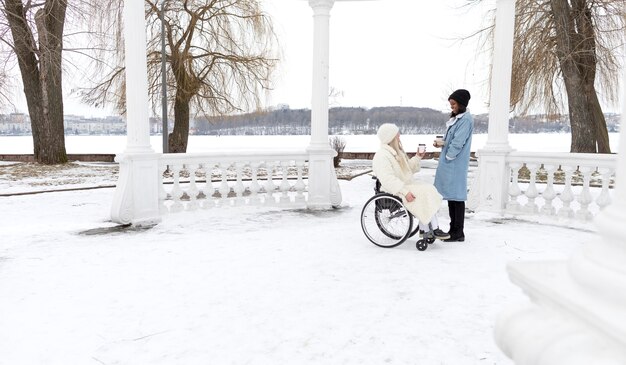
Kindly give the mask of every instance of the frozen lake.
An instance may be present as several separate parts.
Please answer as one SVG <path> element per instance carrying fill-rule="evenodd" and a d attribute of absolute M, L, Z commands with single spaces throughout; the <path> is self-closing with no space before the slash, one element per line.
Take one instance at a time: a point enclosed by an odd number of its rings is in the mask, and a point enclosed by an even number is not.
<path fill-rule="evenodd" d="M 310 136 L 302 135 L 300 136 L 190 136 L 188 152 L 202 152 L 228 149 L 249 150 L 268 149 L 266 150 L 287 149 L 299 150 L 308 147 Z M 543 133 L 545 134 L 509 134 L 509 142 L 512 148 L 523 151 L 550 152 L 569 152 L 571 134 Z M 124 151 L 126 144 L 126 136 L 66 136 L 66 152 L 72 154 L 92 153 L 97 154 L 118 154 Z M 0 136 L 0 154 L 33 154 L 32 136 Z M 375 135 L 344 135 L 346 142 L 345 152 L 376 152 L 379 142 Z M 419 143 L 425 143 L 428 151 L 433 151 L 432 142 L 436 135 L 404 135 L 402 139 L 406 152 L 413 152 Z M 476 151 L 484 146 L 487 140 L 487 134 L 475 134 L 473 137 L 472 150 Z M 162 152 L 162 136 L 150 136 L 152 148 L 156 152 Z M 609 134 L 612 152 L 618 152 L 619 133 Z"/>

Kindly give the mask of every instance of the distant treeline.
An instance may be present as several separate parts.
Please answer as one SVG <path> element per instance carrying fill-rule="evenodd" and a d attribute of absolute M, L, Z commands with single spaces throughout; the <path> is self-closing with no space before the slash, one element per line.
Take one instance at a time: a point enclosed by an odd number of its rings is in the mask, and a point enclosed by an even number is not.
<path fill-rule="evenodd" d="M 429 108 L 403 107 L 380 107 L 374 108 L 338 107 L 329 109 L 329 134 L 333 135 L 348 134 L 375 134 L 379 126 L 384 123 L 396 123 L 403 134 L 430 134 L 443 133 L 445 129 L 445 123 L 449 118 L 449 114 Z M 233 116 L 217 117 L 206 119 L 195 119 L 192 125 L 192 134 L 226 135 L 307 135 L 311 133 L 311 111 L 307 109 L 279 109 L 275 110 Z M 510 133 L 522 133 L 569 132 L 569 123 L 564 118 L 536 116 L 518 117 L 510 120 Z M 488 128 L 488 114 L 474 115 L 474 123 L 475 133 L 486 133 Z M 618 117 L 612 119 L 607 116 L 607 122 L 610 131 L 615 131 L 616 125 L 620 121 Z"/>

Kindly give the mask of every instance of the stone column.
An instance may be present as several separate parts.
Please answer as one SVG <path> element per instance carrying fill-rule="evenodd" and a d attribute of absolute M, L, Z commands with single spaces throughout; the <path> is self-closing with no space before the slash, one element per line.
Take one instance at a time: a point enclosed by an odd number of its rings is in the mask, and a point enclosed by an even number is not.
<path fill-rule="evenodd" d="M 341 196 L 334 169 L 332 159 L 337 153 L 330 147 L 328 136 L 328 119 L 329 69 L 329 24 L 330 12 L 335 0 L 309 0 L 309 4 L 313 10 L 314 28 L 313 51 L 312 94 L 311 121 L 311 140 L 307 150 L 309 154 L 308 203 L 308 209 L 326 209 L 340 204 Z"/>
<path fill-rule="evenodd" d="M 112 205 L 111 216 L 113 221 L 124 224 L 132 223 L 136 225 L 151 224 L 159 221 L 158 196 L 158 162 L 159 154 L 154 153 L 150 143 L 148 111 L 149 109 L 147 87 L 146 28 L 144 3 L 141 1 L 125 0 L 123 19 L 124 23 L 127 124 L 127 144 L 124 153 L 116 156 L 116 160 L 120 165 L 120 174 L 117 184 Z"/>
<path fill-rule="evenodd" d="M 145 13 L 144 4 L 140 2 L 125 0 L 123 17 L 124 25 L 126 93 L 127 114 L 127 145 L 124 153 L 150 153 L 154 152 L 151 146 L 149 136 L 149 122 L 148 115 L 149 107 L 147 91 L 148 90 L 147 73 L 146 42 Z"/>
<path fill-rule="evenodd" d="M 566 261 L 534 262 L 519 262 L 509 264 L 507 268 L 511 280 L 523 289 L 533 302 L 525 307 L 511 309 L 501 315 L 497 321 L 495 337 L 500 348 L 518 365 L 589 364 L 626 364 L 626 224 L 626 132 L 621 129 L 613 203 L 605 208 L 597 217 L 595 221 L 599 233 L 594 241 L 587 243 Z M 626 125 L 626 100 L 623 104 L 621 126 Z M 626 73 L 623 82 L 626 87 Z"/>
<path fill-rule="evenodd" d="M 506 163 L 506 157 L 512 150 L 508 142 L 508 133 L 513 45 L 515 10 L 515 0 L 498 0 L 497 4 L 494 43 L 493 63 L 492 67 L 488 133 L 487 143 L 483 148 L 478 150 L 479 158 L 479 174 L 478 178 L 479 198 L 479 210 L 501 213 L 506 204 L 508 184 L 510 175 Z"/>

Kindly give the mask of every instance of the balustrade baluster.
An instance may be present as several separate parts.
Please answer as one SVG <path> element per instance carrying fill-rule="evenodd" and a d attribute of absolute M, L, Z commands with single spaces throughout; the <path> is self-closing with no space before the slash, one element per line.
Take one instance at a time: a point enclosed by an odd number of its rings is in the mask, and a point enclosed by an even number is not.
<path fill-rule="evenodd" d="M 219 187 L 219 191 L 221 196 L 219 202 L 219 206 L 229 206 L 228 193 L 230 192 L 230 188 L 227 181 L 227 170 L 230 164 L 226 164 L 222 162 L 218 163 L 221 174 L 221 183 Z"/>
<path fill-rule="evenodd" d="M 511 183 L 508 190 L 509 196 L 509 200 L 506 204 L 506 209 L 513 213 L 520 211 L 520 205 L 518 201 L 518 196 L 521 195 L 521 190 L 518 183 L 519 177 L 519 171 L 522 165 L 521 163 L 517 162 L 511 162 L 509 165 L 511 172 Z"/>
<path fill-rule="evenodd" d="M 181 212 L 184 208 L 183 204 L 181 203 L 181 199 L 184 193 L 180 185 L 180 179 L 181 165 L 176 164 L 172 165 L 173 181 L 173 186 L 171 192 L 173 203 L 170 208 L 170 212 Z"/>
<path fill-rule="evenodd" d="M 538 164 L 534 163 L 527 163 L 526 166 L 530 173 L 530 178 L 529 185 L 525 192 L 525 196 L 527 197 L 527 203 L 524 207 L 525 212 L 534 214 L 538 212 L 538 207 L 535 201 L 536 198 L 539 194 L 536 185 L 536 175 L 538 167 Z"/>
<path fill-rule="evenodd" d="M 163 175 L 164 171 L 167 169 L 167 165 L 160 165 L 158 170 L 159 174 L 158 173 L 159 195 L 159 210 L 160 214 L 165 214 L 169 212 L 167 205 L 165 203 L 168 197 L 168 195 L 166 191 L 164 186 Z"/>
<path fill-rule="evenodd" d="M 554 165 L 544 165 L 544 168 L 547 174 L 547 185 L 541 195 L 545 203 L 541 209 L 541 213 L 547 215 L 555 215 L 556 211 L 555 207 L 553 205 L 553 201 L 556 196 L 556 192 L 554 188 L 554 174 L 557 167 Z"/>
<path fill-rule="evenodd" d="M 285 160 L 280 162 L 280 163 L 282 167 L 282 181 L 280 185 L 280 190 L 282 193 L 278 201 L 282 204 L 287 204 L 291 202 L 290 198 L 288 194 L 290 187 L 290 185 L 288 181 L 288 167 L 291 161 L 287 161 Z"/>
<path fill-rule="evenodd" d="M 596 200 L 596 204 L 598 205 L 601 211 L 605 206 L 611 203 L 611 197 L 609 193 L 609 187 L 611 175 L 613 174 L 614 170 L 609 168 L 599 168 L 598 170 L 602 177 L 602 188 L 601 192 Z"/>
<path fill-rule="evenodd" d="M 570 205 L 574 198 L 571 186 L 572 174 L 575 169 L 571 166 L 563 166 L 562 164 L 561 169 L 565 174 L 565 185 L 563 190 L 560 195 L 560 199 L 562 202 L 563 206 L 559 209 L 558 214 L 561 217 L 568 218 L 572 218 L 574 214 L 572 209 Z"/>
<path fill-rule="evenodd" d="M 275 200 L 273 195 L 276 187 L 273 181 L 273 170 L 274 162 L 265 161 L 265 164 L 267 172 L 267 176 L 264 187 L 266 191 L 265 202 L 266 205 L 275 205 Z"/>
<path fill-rule="evenodd" d="M 244 162 L 237 162 L 233 165 L 235 165 L 236 173 L 236 182 L 232 190 L 236 193 L 236 197 L 234 201 L 234 205 L 238 206 L 245 205 L 245 199 L 243 196 L 245 189 L 242 180 L 242 170 L 244 166 Z"/>
<path fill-rule="evenodd" d="M 205 196 L 205 200 L 202 204 L 202 208 L 206 209 L 215 207 L 215 197 L 213 196 L 215 193 L 215 189 L 212 182 L 213 168 L 215 167 L 215 163 L 212 162 L 202 163 L 203 168 L 205 171 L 205 186 L 203 192 Z"/>
<path fill-rule="evenodd" d="M 590 220 L 593 216 L 589 210 L 589 205 L 593 200 L 590 193 L 590 187 L 591 173 L 593 170 L 589 167 L 580 167 L 579 170 L 583 175 L 583 187 L 581 193 L 578 195 L 577 200 L 580 205 L 580 209 L 576 213 L 576 218 L 584 220 Z"/>
<path fill-rule="evenodd" d="M 297 176 L 297 181 L 294 186 L 294 188 L 296 191 L 296 195 L 294 201 L 296 203 L 305 203 L 306 201 L 305 197 L 303 193 L 306 187 L 303 178 L 303 173 L 304 161 L 300 160 L 296 160 Z"/>
<path fill-rule="evenodd" d="M 199 165 L 193 164 L 189 164 L 185 166 L 189 174 L 189 187 L 187 191 L 187 194 L 189 198 L 189 202 L 187 205 L 187 209 L 192 211 L 198 209 L 198 204 L 197 199 L 199 192 L 199 190 L 196 185 L 196 171 Z"/>
<path fill-rule="evenodd" d="M 259 205 L 261 201 L 258 194 L 261 189 L 261 187 L 258 181 L 258 170 L 260 163 L 256 162 L 250 162 L 251 176 L 251 183 L 249 189 L 250 191 L 249 204 L 254 205 Z"/>

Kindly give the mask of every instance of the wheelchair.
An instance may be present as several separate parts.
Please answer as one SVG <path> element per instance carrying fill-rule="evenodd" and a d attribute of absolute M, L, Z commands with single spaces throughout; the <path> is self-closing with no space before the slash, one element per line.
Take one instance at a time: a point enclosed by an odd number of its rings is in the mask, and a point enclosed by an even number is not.
<path fill-rule="evenodd" d="M 403 204 L 402 199 L 394 195 L 380 191 L 381 185 L 380 181 L 374 176 L 375 184 L 374 190 L 376 194 L 366 202 L 361 212 L 361 227 L 366 237 L 374 244 L 380 247 L 387 248 L 392 248 L 400 245 L 419 231 L 419 224 L 416 218 L 407 210 Z M 416 248 L 421 251 L 427 250 L 429 244 L 436 240 L 432 234 L 432 227 L 429 226 L 431 234 L 427 235 L 416 242 Z"/>

